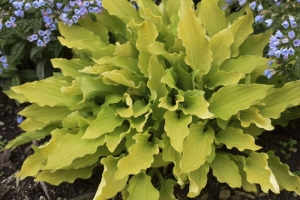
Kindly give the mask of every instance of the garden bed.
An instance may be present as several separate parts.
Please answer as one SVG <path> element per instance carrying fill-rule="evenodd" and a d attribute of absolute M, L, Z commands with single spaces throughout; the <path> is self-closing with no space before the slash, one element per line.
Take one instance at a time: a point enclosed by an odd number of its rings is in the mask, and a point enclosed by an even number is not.
<path fill-rule="evenodd" d="M 14 176 L 20 169 L 24 160 L 33 153 L 30 147 L 33 144 L 26 144 L 11 150 L 7 150 L 0 153 L 0 200 L 40 200 L 44 199 L 61 200 L 88 200 L 93 198 L 101 179 L 102 169 L 99 167 L 95 169 L 91 178 L 86 180 L 78 179 L 72 184 L 64 183 L 58 186 L 54 186 L 41 182 L 37 183 L 33 181 L 33 178 L 27 178 L 23 180 L 17 179 Z M 288 164 L 293 172 L 300 172 L 300 119 L 290 122 L 289 127 L 276 127 L 275 131 L 263 133 L 259 141 L 264 151 L 272 149 L 277 155 L 281 157 L 281 161 Z M 271 193 L 266 195 L 262 192 L 255 193 L 248 193 L 240 189 L 231 189 L 225 184 L 221 184 L 216 181 L 214 177 L 209 176 L 209 181 L 206 187 L 196 199 L 202 200 L 207 199 L 215 200 L 216 199 L 225 199 L 242 200 L 246 199 L 275 200 L 295 200 L 300 198 L 293 193 L 284 191 L 278 195 Z M 25 105 L 17 106 L 13 100 L 8 99 L 4 93 L 0 92 L 0 141 L 1 149 L 8 141 L 13 139 L 21 133 L 17 123 L 17 114 Z M 175 186 L 175 196 L 180 200 L 187 199 L 186 194 L 189 188 L 181 189 Z M 292 146 L 291 140 L 299 141 Z M 285 148 L 284 143 L 288 145 Z M 116 199 L 121 199 L 120 196 Z"/>

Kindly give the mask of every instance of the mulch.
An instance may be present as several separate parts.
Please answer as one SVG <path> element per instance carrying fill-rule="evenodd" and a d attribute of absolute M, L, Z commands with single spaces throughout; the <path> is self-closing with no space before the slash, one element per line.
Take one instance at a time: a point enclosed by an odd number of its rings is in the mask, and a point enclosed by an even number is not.
<path fill-rule="evenodd" d="M 0 152 L 0 200 L 79 200 L 92 200 L 101 180 L 101 175 L 102 171 L 101 167 L 95 168 L 92 177 L 86 180 L 78 179 L 73 183 L 63 183 L 58 186 L 53 186 L 43 182 L 34 182 L 33 178 L 29 177 L 23 180 L 13 177 L 20 169 L 25 159 L 33 153 L 31 149 L 32 142 L 13 149 Z M 273 131 L 262 134 L 259 142 L 264 148 L 264 150 L 274 150 L 276 155 L 280 156 L 282 161 L 290 166 L 291 171 L 296 171 L 300 172 L 300 119 L 294 121 L 287 128 L 278 127 Z M 300 200 L 300 197 L 291 192 L 283 191 L 277 195 L 272 193 L 266 194 L 262 192 L 255 193 L 248 193 L 240 189 L 234 189 L 230 188 L 225 184 L 221 184 L 216 181 L 214 177 L 210 176 L 206 187 L 199 196 L 193 199 L 200 200 L 214 200 L 218 199 L 225 200 L 229 199 L 236 200 L 256 199 L 263 200 Z M 0 150 L 9 141 L 13 139 L 22 132 L 17 123 L 17 114 L 25 105 L 17 105 L 15 101 L 9 99 L 0 89 Z M 184 200 L 190 198 L 186 198 L 187 188 L 182 189 L 176 186 L 174 194 L 178 199 Z M 296 145 L 284 147 L 279 141 L 284 142 L 290 141 L 290 139 L 298 141 Z M 121 199 L 119 194 L 116 199 Z"/>

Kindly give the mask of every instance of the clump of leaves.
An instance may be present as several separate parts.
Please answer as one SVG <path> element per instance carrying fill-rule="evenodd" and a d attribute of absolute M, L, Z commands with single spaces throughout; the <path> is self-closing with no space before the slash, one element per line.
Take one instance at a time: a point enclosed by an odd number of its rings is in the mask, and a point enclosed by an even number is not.
<path fill-rule="evenodd" d="M 52 77 L 35 82 L 13 87 L 5 94 L 21 102 L 33 103 L 19 114 L 26 117 L 20 126 L 25 132 L 7 145 L 8 149 L 33 140 L 39 140 L 50 134 L 52 139 L 40 146 L 33 146 L 35 153 L 25 161 L 18 176 L 22 177 L 33 176 L 36 181 L 45 181 L 56 186 L 62 182 L 72 182 L 77 178 L 87 178 L 91 176 L 93 168 L 98 165 L 104 165 L 102 177 L 95 199 L 110 199 L 122 190 L 122 199 L 175 199 L 173 188 L 177 183 L 182 187 L 189 185 L 188 197 L 196 197 L 205 186 L 210 169 L 219 182 L 226 183 L 232 188 L 242 187 L 247 191 L 255 191 L 258 183 L 264 192 L 272 191 L 278 193 L 283 189 L 300 194 L 300 178 L 289 172 L 289 167 L 281 162 L 272 152 L 258 152 L 261 147 L 255 144 L 255 140 L 264 130 L 273 130 L 272 120 L 283 124 L 289 117 L 280 120 L 281 115 L 289 116 L 292 112 L 291 108 L 300 105 L 300 81 L 294 81 L 281 85 L 266 79 L 262 75 L 269 60 L 261 56 L 272 31 L 255 35 L 252 26 L 254 20 L 251 8 L 245 8 L 245 12 L 233 13 L 227 16 L 221 8 L 225 1 L 202 0 L 195 9 L 192 0 L 162 0 L 158 7 L 152 0 L 137 0 L 135 8 L 127 0 L 103 0 L 104 12 L 97 16 L 97 22 L 86 19 L 80 21 L 81 26 L 71 27 L 59 24 L 61 44 L 73 49 L 74 59 L 52 59 L 52 65 L 62 71 Z M 112 45 L 109 41 L 116 41 Z"/>

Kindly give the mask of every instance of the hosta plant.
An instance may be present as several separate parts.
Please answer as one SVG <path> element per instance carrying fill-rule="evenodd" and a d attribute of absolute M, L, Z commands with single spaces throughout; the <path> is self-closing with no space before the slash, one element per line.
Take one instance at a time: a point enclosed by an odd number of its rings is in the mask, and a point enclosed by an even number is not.
<path fill-rule="evenodd" d="M 195 8 L 192 0 L 162 0 L 158 7 L 152 0 L 136 0 L 135 8 L 127 0 L 103 0 L 103 13 L 97 16 L 97 21 L 91 21 L 87 18 L 80 21 L 80 26 L 67 26 L 59 23 L 61 44 L 73 49 L 74 58 L 70 60 L 64 59 L 52 59 L 52 65 L 62 71 L 47 79 L 12 87 L 6 94 L 11 98 L 32 104 L 19 113 L 26 118 L 20 126 L 25 132 L 7 145 L 7 149 L 35 140 L 39 140 L 45 137 L 51 139 L 39 146 L 33 146 L 34 154 L 27 158 L 17 176 L 21 177 L 34 176 L 36 181 L 45 181 L 56 186 L 63 182 L 72 182 L 77 178 L 89 178 L 94 167 L 99 165 L 103 166 L 102 178 L 94 199 L 109 199 L 122 192 L 122 199 L 176 199 L 172 188 L 177 184 L 189 187 L 188 197 L 196 197 L 207 184 L 207 174 L 212 173 L 220 183 L 226 183 L 233 188 L 243 187 L 246 191 L 256 191 L 256 185 L 260 185 L 262 191 L 278 193 L 283 189 L 300 194 L 300 178 L 289 172 L 289 167 L 281 162 L 272 152 L 261 152 L 255 141 L 262 131 L 274 129 L 274 123 L 283 124 L 297 112 L 292 108 L 300 105 L 300 81 L 293 81 L 280 86 L 276 77 L 268 80 L 262 75 L 269 60 L 261 56 L 272 31 L 254 35 L 252 25 L 254 19 L 250 8 L 246 6 L 245 11 L 228 15 L 221 9 L 226 1 L 210 0 L 202 0 Z"/>

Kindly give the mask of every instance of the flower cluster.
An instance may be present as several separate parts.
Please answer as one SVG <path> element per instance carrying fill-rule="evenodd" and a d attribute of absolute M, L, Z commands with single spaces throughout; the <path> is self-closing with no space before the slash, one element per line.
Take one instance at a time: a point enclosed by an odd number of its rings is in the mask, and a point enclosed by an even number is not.
<path fill-rule="evenodd" d="M 53 35 L 58 35 L 57 26 L 58 20 L 70 26 L 74 24 L 78 23 L 79 19 L 84 17 L 90 14 L 96 14 L 102 12 L 102 4 L 101 0 L 79 0 L 63 1 L 67 3 L 62 3 L 61 1 L 51 0 L 10 0 L 7 4 L 11 4 L 8 10 L 1 10 L 0 15 L 0 32 L 4 29 L 9 29 L 17 27 L 20 20 L 20 24 L 22 19 L 32 18 L 34 12 L 35 17 L 39 18 L 43 21 L 43 25 L 41 25 L 41 28 L 34 30 L 30 30 L 21 37 L 22 41 L 25 37 L 29 42 L 35 43 L 39 47 L 46 47 L 49 42 L 54 39 Z M 2 65 L 7 67 L 7 62 L 1 62 L 6 64 Z"/>
<path fill-rule="evenodd" d="M 292 64 L 295 59 L 296 55 L 300 53 L 299 46 L 300 46 L 299 27 L 297 23 L 300 18 L 300 14 L 297 13 L 300 8 L 300 0 L 289 1 L 277 0 L 270 1 L 256 0 L 248 1 L 244 0 L 226 0 L 227 4 L 231 5 L 235 3 L 237 5 L 242 6 L 246 4 L 253 10 L 255 17 L 255 22 L 264 26 L 265 28 L 264 30 L 272 26 L 274 33 L 270 38 L 268 53 L 264 56 L 270 57 L 270 61 L 267 69 L 264 74 L 267 78 L 271 78 L 275 73 L 286 74 L 291 68 Z"/>
<path fill-rule="evenodd" d="M 8 66 L 7 61 L 7 57 L 5 56 L 1 56 L 2 54 L 1 50 L 0 53 L 0 57 L 1 55 L 0 60 L 0 75 L 3 69 L 1 68 L 5 68 L 5 70 Z"/>

